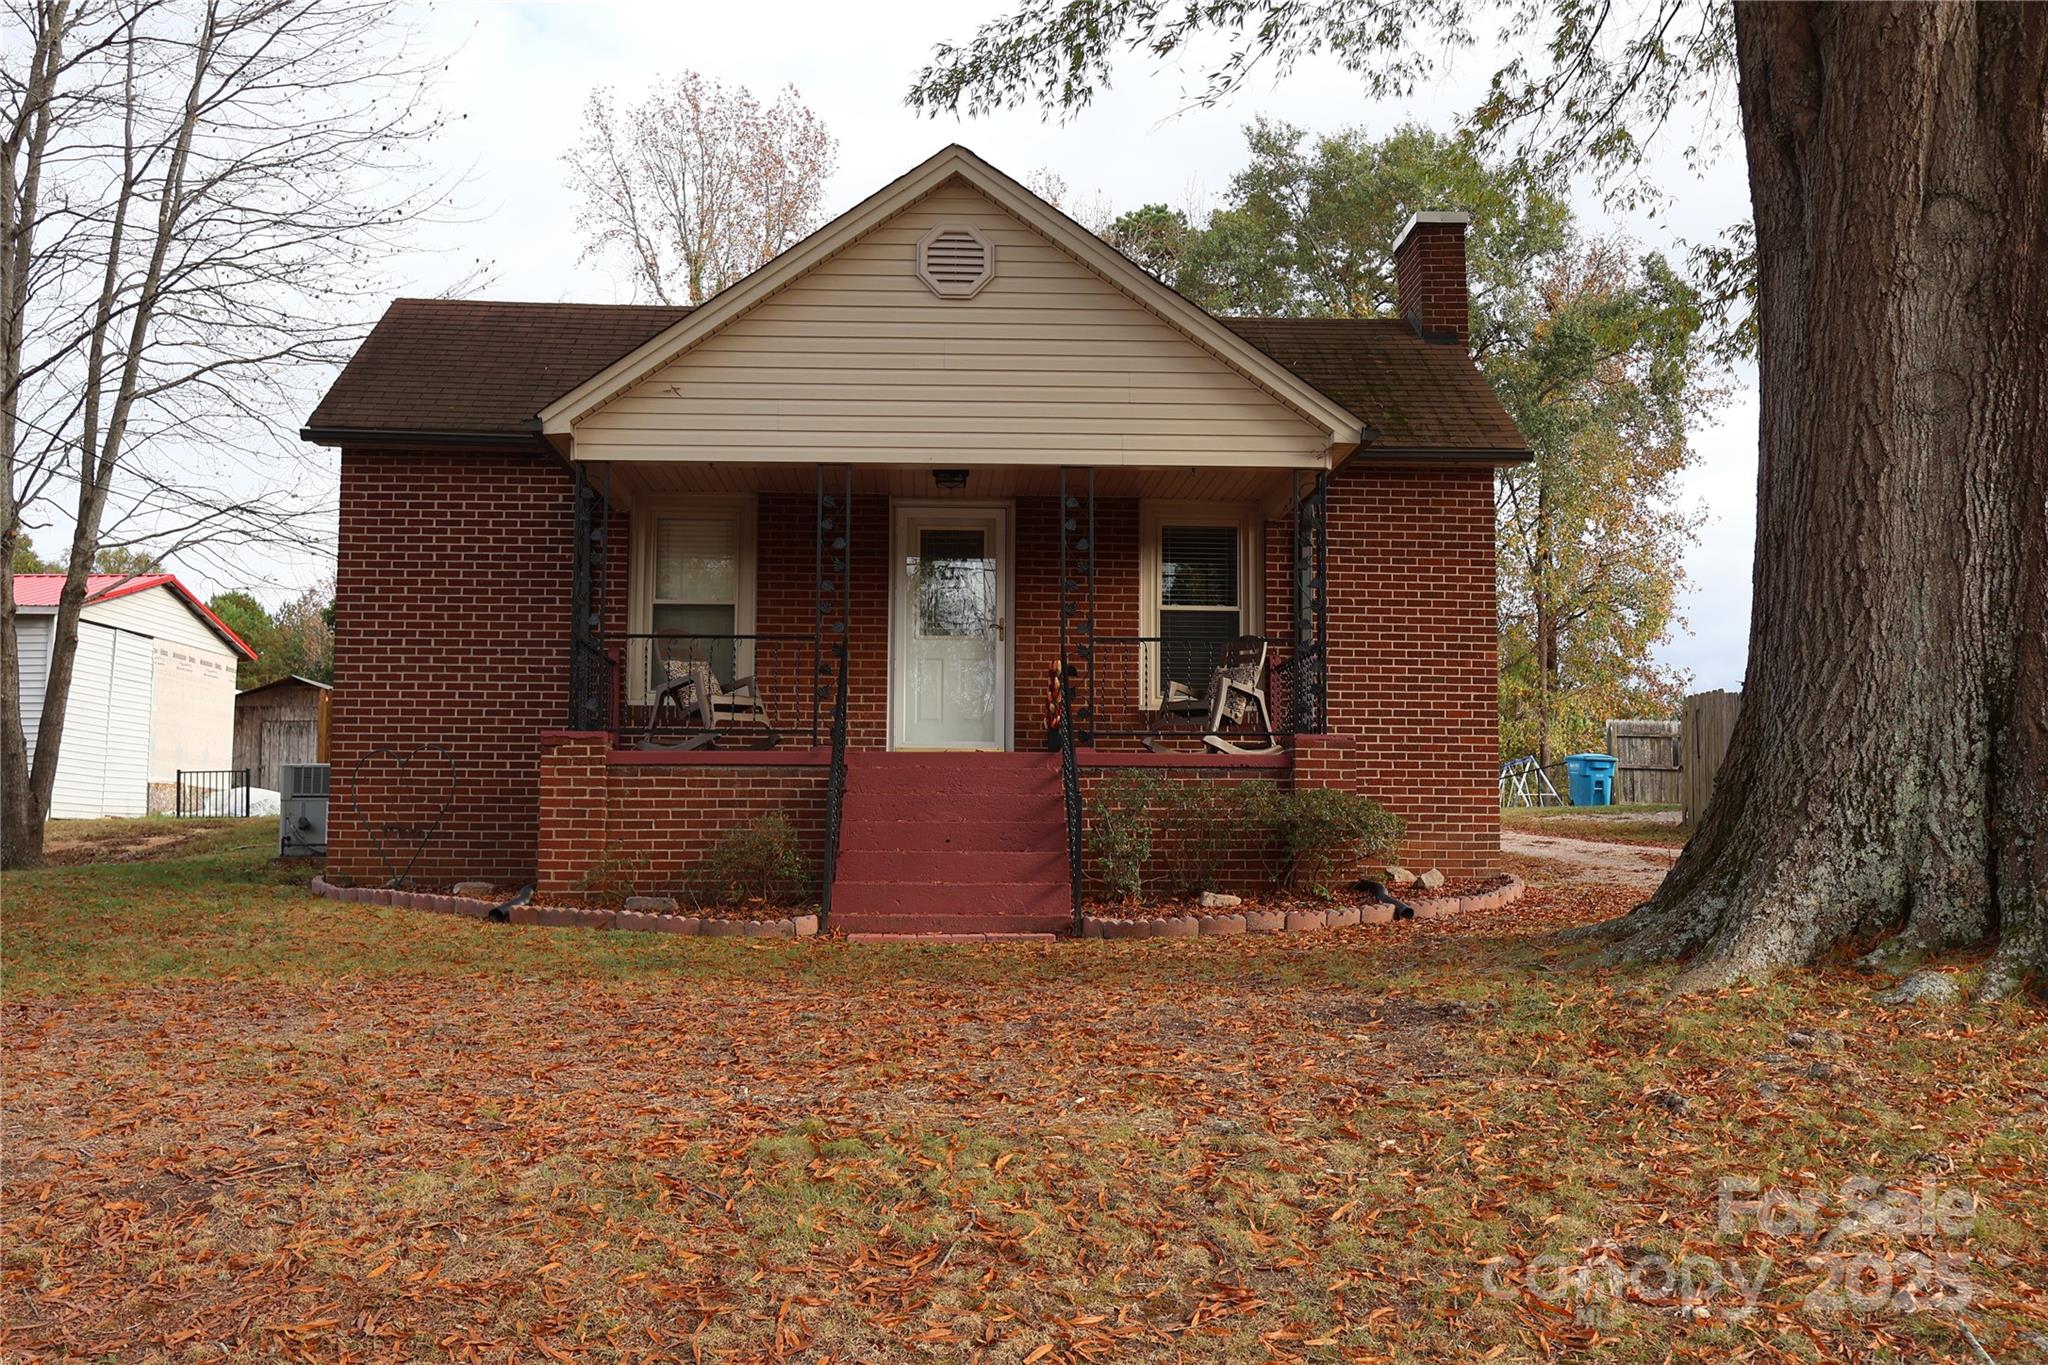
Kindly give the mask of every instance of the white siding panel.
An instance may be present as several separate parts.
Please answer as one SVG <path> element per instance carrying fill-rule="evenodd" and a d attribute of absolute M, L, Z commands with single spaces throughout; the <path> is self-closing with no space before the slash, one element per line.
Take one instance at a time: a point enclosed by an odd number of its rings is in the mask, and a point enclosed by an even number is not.
<path fill-rule="evenodd" d="M 1320 464 L 1328 448 L 1328 435 L 1004 209 L 955 180 L 829 258 L 575 426 L 576 453 L 581 459 L 919 462 L 976 461 L 1204 466 Z M 939 222 L 970 222 L 996 245 L 995 278 L 972 299 L 939 299 L 914 274 L 914 244 Z"/>
<path fill-rule="evenodd" d="M 24 615 L 17 616 L 17 637 L 20 654 L 19 661 L 22 716 L 27 748 L 32 756 L 36 741 L 43 702 L 49 663 L 49 642 L 53 617 Z"/>
<path fill-rule="evenodd" d="M 147 782 L 172 783 L 178 769 L 225 769 L 231 765 L 236 654 L 185 601 L 166 587 L 158 587 L 87 605 L 83 620 L 120 628 L 155 640 L 147 672 L 154 675 L 142 693 L 153 698 L 153 712 L 141 730 L 150 740 L 145 756 Z"/>
<path fill-rule="evenodd" d="M 154 642 L 147 637 L 119 631 L 91 622 L 81 622 L 50 813 L 56 819 L 145 814 L 154 671 Z"/>
<path fill-rule="evenodd" d="M 82 619 L 120 628 L 139 634 L 232 656 L 232 650 L 208 624 L 169 588 L 160 586 L 87 605 L 83 610 Z"/>
<path fill-rule="evenodd" d="M 106 756 L 102 771 L 101 809 L 105 815 L 135 816 L 148 812 L 149 761 L 151 752 L 156 642 L 144 636 L 119 631 L 114 639 L 113 686 L 108 690 L 106 712 Z"/>
<path fill-rule="evenodd" d="M 54 818 L 93 818 L 110 812 L 103 810 L 104 771 L 110 746 L 108 730 L 110 693 L 116 682 L 114 674 L 118 631 L 92 623 L 81 621 L 49 813 Z"/>

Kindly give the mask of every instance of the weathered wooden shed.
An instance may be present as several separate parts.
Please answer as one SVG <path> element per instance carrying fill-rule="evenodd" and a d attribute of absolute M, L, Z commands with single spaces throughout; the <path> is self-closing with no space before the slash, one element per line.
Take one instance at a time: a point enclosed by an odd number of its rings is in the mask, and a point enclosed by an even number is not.
<path fill-rule="evenodd" d="M 321 762 L 326 760 L 330 686 L 312 679 L 294 675 L 244 690 L 236 695 L 233 743 L 233 767 L 251 769 L 253 786 L 273 791 L 280 790 L 282 765 Z"/>

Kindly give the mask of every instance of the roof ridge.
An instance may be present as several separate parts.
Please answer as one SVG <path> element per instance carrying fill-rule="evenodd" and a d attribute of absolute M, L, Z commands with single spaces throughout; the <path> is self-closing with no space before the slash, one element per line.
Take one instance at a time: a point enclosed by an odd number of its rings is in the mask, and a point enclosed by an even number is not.
<path fill-rule="evenodd" d="M 612 310 L 679 311 L 685 312 L 694 311 L 697 304 L 629 303 L 577 300 L 515 299 L 495 299 L 491 298 L 399 295 L 391 299 L 391 304 L 437 304 L 470 307 L 577 308 Z"/>

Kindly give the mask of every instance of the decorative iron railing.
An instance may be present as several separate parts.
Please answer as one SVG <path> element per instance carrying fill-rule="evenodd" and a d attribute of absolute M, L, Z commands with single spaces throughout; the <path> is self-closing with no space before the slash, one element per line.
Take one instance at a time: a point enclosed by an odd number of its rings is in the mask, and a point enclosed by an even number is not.
<path fill-rule="evenodd" d="M 818 746 L 825 737 L 824 687 L 818 677 L 818 642 L 811 633 L 702 634 L 649 632 L 610 636 L 604 645 L 600 685 L 604 699 L 593 728 L 608 729 L 620 747 L 650 749 L 759 749 Z"/>
<path fill-rule="evenodd" d="M 252 769 L 242 768 L 225 770 L 176 770 L 174 816 L 199 818 L 246 817 L 251 813 Z"/>
<path fill-rule="evenodd" d="M 603 466 L 599 482 L 592 482 L 590 470 L 580 463 L 572 467 L 574 525 L 569 664 L 569 725 L 576 729 L 615 728 L 617 717 L 606 712 L 615 704 L 617 681 L 601 637 L 605 616 L 604 588 L 608 579 L 609 547 L 612 513 L 607 495 L 610 485 L 609 464 Z"/>
<path fill-rule="evenodd" d="M 1314 701 L 1316 658 L 1296 655 L 1291 637 L 1240 637 L 1222 644 L 1157 636 L 1093 636 L 1091 670 L 1072 665 L 1067 686 L 1076 694 L 1077 739 L 1081 744 L 1115 748 L 1145 747 L 1167 752 L 1211 749 L 1270 750 L 1292 735 L 1318 731 L 1320 708 Z M 1047 725 L 1051 740 L 1058 698 L 1048 695 Z"/>
<path fill-rule="evenodd" d="M 1298 732 L 1315 733 L 1328 728 L 1328 658 L 1327 641 L 1328 571 L 1327 514 L 1329 475 L 1325 472 L 1316 474 L 1306 487 L 1298 475 L 1293 484 L 1292 625 L 1291 675 L 1292 719 Z"/>

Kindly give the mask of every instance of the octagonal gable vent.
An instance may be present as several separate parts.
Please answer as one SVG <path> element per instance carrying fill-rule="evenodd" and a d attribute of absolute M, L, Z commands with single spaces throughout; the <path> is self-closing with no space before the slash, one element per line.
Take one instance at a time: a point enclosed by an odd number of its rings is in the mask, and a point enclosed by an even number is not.
<path fill-rule="evenodd" d="M 916 250 L 916 269 L 919 277 L 933 293 L 943 298 L 968 298 L 979 292 L 994 275 L 994 245 L 978 230 L 965 224 L 940 224 L 919 238 Z"/>

